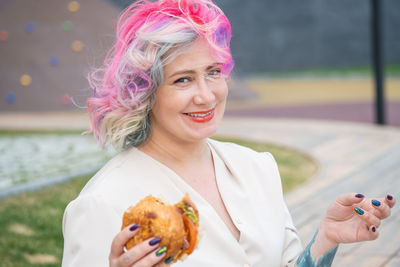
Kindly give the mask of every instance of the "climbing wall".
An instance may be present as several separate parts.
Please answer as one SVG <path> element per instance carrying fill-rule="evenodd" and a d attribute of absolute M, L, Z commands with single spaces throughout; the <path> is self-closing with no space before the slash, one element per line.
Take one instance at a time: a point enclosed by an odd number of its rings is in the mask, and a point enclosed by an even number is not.
<path fill-rule="evenodd" d="M 87 82 L 86 76 L 91 67 L 101 65 L 106 52 L 111 46 L 113 41 L 116 22 L 120 10 L 108 1 L 104 0 L 84 0 L 80 1 L 60 0 L 0 0 L 0 111 L 44 111 L 77 110 L 85 106 L 85 99 L 92 94 Z"/>

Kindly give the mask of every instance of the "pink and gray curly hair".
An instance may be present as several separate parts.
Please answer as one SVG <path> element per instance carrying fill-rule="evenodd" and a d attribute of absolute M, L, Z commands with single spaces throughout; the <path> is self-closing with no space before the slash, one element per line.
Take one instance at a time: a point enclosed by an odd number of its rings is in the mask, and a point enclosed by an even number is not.
<path fill-rule="evenodd" d="M 133 146 L 137 147 L 145 142 L 151 131 L 148 116 L 154 101 L 154 93 L 163 81 L 163 67 L 170 62 L 199 37 L 205 38 L 210 46 L 217 60 L 223 63 L 222 73 L 228 76 L 234 65 L 230 50 L 231 28 L 229 21 L 222 11 L 210 0 L 160 0 L 156 2 L 139 1 L 132 4 L 123 12 L 118 22 L 116 40 L 113 48 L 107 55 L 103 67 L 95 70 L 89 74 L 89 82 L 95 94 L 86 101 L 90 119 L 91 131 L 101 144 L 105 146 L 111 143 L 118 150 Z"/>

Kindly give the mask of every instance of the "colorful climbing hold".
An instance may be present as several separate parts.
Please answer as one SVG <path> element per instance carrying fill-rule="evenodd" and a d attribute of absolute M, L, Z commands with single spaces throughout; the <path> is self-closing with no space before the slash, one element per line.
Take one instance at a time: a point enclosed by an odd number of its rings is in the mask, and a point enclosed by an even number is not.
<path fill-rule="evenodd" d="M 26 24 L 25 27 L 25 32 L 28 33 L 32 33 L 35 29 L 35 24 L 32 22 L 30 22 Z"/>
<path fill-rule="evenodd" d="M 77 40 L 73 42 L 71 48 L 72 46 L 72 50 L 76 52 L 78 52 L 82 51 L 82 50 L 84 46 L 84 45 L 81 41 Z"/>
<path fill-rule="evenodd" d="M 53 55 L 52 57 L 51 55 L 49 62 L 50 66 L 53 66 L 54 67 L 58 65 L 59 63 L 59 59 L 58 57 Z"/>
<path fill-rule="evenodd" d="M 75 12 L 79 10 L 80 6 L 79 2 L 77 1 L 73 1 L 69 2 L 68 6 L 68 10 L 71 12 Z"/>
<path fill-rule="evenodd" d="M 0 31 L 0 42 L 8 40 L 9 34 L 7 31 Z"/>
<path fill-rule="evenodd" d="M 29 86 L 31 84 L 32 80 L 31 76 L 26 74 L 25 74 L 21 76 L 20 81 L 21 85 L 25 86 Z"/>
<path fill-rule="evenodd" d="M 71 21 L 67 20 L 68 21 L 65 21 L 62 25 L 63 30 L 68 31 L 72 30 L 73 26 L 73 23 Z"/>
<path fill-rule="evenodd" d="M 64 94 L 62 97 L 62 104 L 64 105 L 68 105 L 72 103 L 71 98 L 68 94 Z"/>
<path fill-rule="evenodd" d="M 11 104 L 15 102 L 16 101 L 16 97 L 15 93 L 11 92 L 9 92 L 6 97 L 6 99 L 7 103 Z"/>

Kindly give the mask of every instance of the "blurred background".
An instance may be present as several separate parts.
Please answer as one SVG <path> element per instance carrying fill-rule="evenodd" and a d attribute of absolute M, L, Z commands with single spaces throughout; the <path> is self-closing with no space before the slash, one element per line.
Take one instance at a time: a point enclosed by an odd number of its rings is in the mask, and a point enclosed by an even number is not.
<path fill-rule="evenodd" d="M 399 195 L 400 155 L 400 0 L 378 0 L 382 6 L 381 19 L 384 113 L 387 127 L 376 127 L 376 94 L 372 55 L 372 1 L 360 0 L 250 0 L 213 0 L 224 10 L 232 25 L 232 51 L 235 63 L 230 86 L 225 123 L 221 128 L 226 137 L 231 135 L 243 140 L 272 144 L 258 149 L 271 151 L 279 164 L 284 188 L 294 179 L 293 188 L 313 177 L 306 185 L 285 196 L 304 242 L 312 234 L 329 198 L 343 192 L 358 190 L 375 195 L 382 194 L 388 190 Z M 86 77 L 91 68 L 100 66 L 113 43 L 117 19 L 122 9 L 132 2 L 127 0 L 0 0 L 0 252 L 1 266 L 29 266 L 37 264 L 59 266 L 62 255 L 61 221 L 65 207 L 76 196 L 87 181 L 116 151 L 98 147 L 91 135 L 80 135 L 89 128 L 85 105 L 87 97 L 92 95 Z M 361 246 L 340 250 L 339 266 L 400 266 L 399 233 L 400 212 L 396 209 L 378 247 L 371 246 L 361 252 Z M 56 183 L 60 184 L 30 193 L 24 193 Z M 260 143 L 240 143 L 257 149 Z M 366 257 L 352 256 L 355 250 Z"/>
<path fill-rule="evenodd" d="M 326 119 L 374 122 L 374 89 L 371 52 L 371 1 L 357 0 L 323 1 L 309 0 L 298 2 L 287 0 L 242 1 L 236 0 L 215 0 L 231 21 L 233 31 L 232 50 L 236 64 L 232 81 L 227 115 Z M 26 111 L 30 112 L 47 111 L 84 111 L 86 97 L 92 95 L 85 76 L 92 67 L 101 65 L 106 52 L 112 46 L 117 15 L 131 0 L 87 0 L 82 2 L 65 0 L 54 1 L 46 0 L 3 0 L 0 4 L 0 112 Z M 400 20 L 398 13 L 400 2 L 395 0 L 384 0 L 382 4 L 383 61 L 385 65 L 385 91 L 387 124 L 400 126 L 400 36 L 399 32 Z"/>

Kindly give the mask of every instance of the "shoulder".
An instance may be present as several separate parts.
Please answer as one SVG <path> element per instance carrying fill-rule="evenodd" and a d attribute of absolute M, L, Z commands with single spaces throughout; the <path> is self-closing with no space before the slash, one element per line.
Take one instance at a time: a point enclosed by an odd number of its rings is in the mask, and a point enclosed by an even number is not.
<path fill-rule="evenodd" d="M 102 188 L 110 185 L 110 183 L 116 183 L 123 179 L 125 175 L 129 168 L 134 168 L 138 165 L 137 163 L 140 159 L 140 155 L 135 148 L 134 148 L 121 152 L 115 156 L 104 165 L 89 181 L 82 190 L 80 194 L 81 195 L 89 194 L 94 193 Z"/>
<path fill-rule="evenodd" d="M 69 203 L 64 213 L 62 227 L 64 239 L 64 246 L 62 266 L 105 266 L 108 261 L 108 256 L 111 243 L 114 237 L 120 230 L 122 222 L 120 213 L 100 196 L 91 194 L 86 194 L 79 197 Z M 97 241 L 101 238 L 101 242 Z"/>
<path fill-rule="evenodd" d="M 232 143 L 209 140 L 210 143 L 216 152 L 224 162 L 228 169 L 237 177 L 246 181 L 247 186 L 248 185 L 252 184 L 256 186 L 261 186 L 265 188 L 272 188 L 278 193 L 282 193 L 281 184 L 281 180 L 277 164 L 271 153 L 267 152 L 258 152 L 246 147 Z"/>
<path fill-rule="evenodd" d="M 143 156 L 135 147 L 129 150 L 121 152 L 104 165 L 88 182 L 81 191 L 75 203 L 81 205 L 85 203 L 93 205 L 100 202 L 106 203 L 110 206 L 116 208 L 119 213 L 122 212 L 121 205 L 124 207 L 131 201 L 134 196 L 140 194 L 141 190 L 140 184 L 146 172 L 146 169 L 150 168 Z"/>

